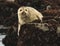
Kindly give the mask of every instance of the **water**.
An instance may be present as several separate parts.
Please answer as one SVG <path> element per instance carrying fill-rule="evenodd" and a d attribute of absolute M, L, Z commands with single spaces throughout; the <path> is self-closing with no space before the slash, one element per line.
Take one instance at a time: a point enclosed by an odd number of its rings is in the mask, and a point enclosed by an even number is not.
<path fill-rule="evenodd" d="M 7 35 L 1 35 L 1 32 L 0 34 L 0 46 L 4 46 L 2 43 L 2 39 Z M 0 29 L 9 29 L 11 27 L 5 27 L 4 25 L 0 25 Z"/>
<path fill-rule="evenodd" d="M 0 46 L 4 46 L 2 43 L 2 39 L 7 35 L 1 35 L 0 33 Z"/>

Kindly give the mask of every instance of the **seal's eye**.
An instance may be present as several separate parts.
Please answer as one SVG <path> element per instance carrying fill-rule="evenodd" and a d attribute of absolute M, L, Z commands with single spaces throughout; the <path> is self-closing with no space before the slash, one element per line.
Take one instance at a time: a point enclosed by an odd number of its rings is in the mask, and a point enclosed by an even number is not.
<path fill-rule="evenodd" d="M 27 9 L 24 10 L 27 11 Z"/>
<path fill-rule="evenodd" d="M 22 9 L 19 10 L 22 11 Z"/>

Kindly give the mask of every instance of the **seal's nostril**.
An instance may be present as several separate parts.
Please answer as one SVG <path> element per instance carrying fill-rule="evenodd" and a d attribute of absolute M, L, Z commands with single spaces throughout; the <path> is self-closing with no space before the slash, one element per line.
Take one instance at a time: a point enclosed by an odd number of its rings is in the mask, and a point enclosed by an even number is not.
<path fill-rule="evenodd" d="M 25 15 L 27 13 L 23 12 L 22 11 L 22 15 Z"/>

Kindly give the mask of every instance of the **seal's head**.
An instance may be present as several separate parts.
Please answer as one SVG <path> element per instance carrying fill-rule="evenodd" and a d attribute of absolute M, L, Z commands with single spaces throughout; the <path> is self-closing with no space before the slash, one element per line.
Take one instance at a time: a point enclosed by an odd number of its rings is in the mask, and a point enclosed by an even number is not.
<path fill-rule="evenodd" d="M 29 9 L 25 7 L 21 7 L 18 9 L 18 17 L 20 17 L 22 21 L 25 21 L 26 22 L 30 20 L 30 13 L 29 13 Z M 28 20 L 26 21 L 26 20 Z"/>

